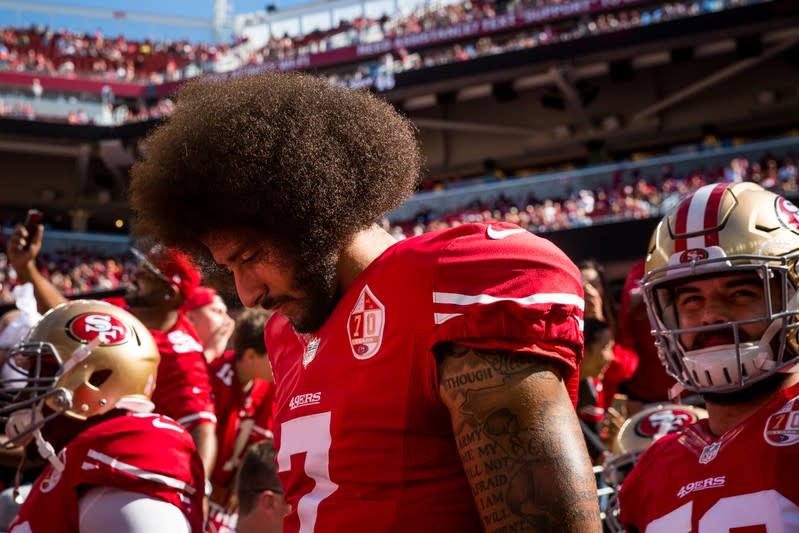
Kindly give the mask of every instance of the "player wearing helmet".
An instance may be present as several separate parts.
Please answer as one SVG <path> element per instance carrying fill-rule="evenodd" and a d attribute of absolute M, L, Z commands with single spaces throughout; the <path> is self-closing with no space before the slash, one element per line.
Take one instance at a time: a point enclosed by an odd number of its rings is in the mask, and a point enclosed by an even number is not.
<path fill-rule="evenodd" d="M 752 183 L 721 183 L 703 187 L 683 200 L 657 227 L 650 243 L 642 289 L 663 364 L 681 387 L 703 395 L 710 416 L 677 434 L 662 438 L 645 453 L 625 481 L 620 493 L 621 523 L 630 531 L 662 532 L 689 531 L 700 533 L 755 527 L 771 531 L 797 531 L 799 527 L 799 489 L 795 482 L 799 461 L 799 378 L 794 369 L 799 358 L 798 303 L 799 210 L 789 201 Z M 756 457 L 757 466 L 740 468 Z"/>
<path fill-rule="evenodd" d="M 90 533 L 104 531 L 131 533 L 160 531 L 200 533 L 203 519 L 203 467 L 188 431 L 167 417 L 150 414 L 159 356 L 156 344 L 146 328 L 128 312 L 107 303 L 82 300 L 59 305 L 47 313 L 24 341 L 11 350 L 0 381 L 0 417 L 11 445 L 23 445 L 49 462 L 8 530 L 14 533 L 37 531 Z"/>
<path fill-rule="evenodd" d="M 701 419 L 707 418 L 707 410 L 687 405 L 664 404 L 648 408 L 627 419 L 620 429 L 614 441 L 613 452 L 604 463 L 603 480 L 613 490 L 605 512 L 605 527 L 613 533 L 620 533 L 624 531 L 619 519 L 618 493 L 626 476 L 636 464 L 642 453 L 656 441 L 666 435 L 680 431 Z"/>

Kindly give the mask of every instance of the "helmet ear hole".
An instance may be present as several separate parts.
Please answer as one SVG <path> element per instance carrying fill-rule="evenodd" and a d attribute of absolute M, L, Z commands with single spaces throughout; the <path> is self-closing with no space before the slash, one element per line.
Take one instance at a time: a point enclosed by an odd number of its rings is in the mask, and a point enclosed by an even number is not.
<path fill-rule="evenodd" d="M 111 375 L 112 371 L 108 369 L 94 371 L 87 382 L 95 388 L 99 388 Z"/>

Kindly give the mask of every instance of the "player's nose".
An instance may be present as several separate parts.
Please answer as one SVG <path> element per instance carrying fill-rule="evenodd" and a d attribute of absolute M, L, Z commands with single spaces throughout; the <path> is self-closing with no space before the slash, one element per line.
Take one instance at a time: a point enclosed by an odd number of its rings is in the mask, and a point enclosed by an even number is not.
<path fill-rule="evenodd" d="M 243 275 L 239 273 L 234 273 L 235 285 L 240 300 L 245 307 L 250 308 L 257 306 L 259 301 L 264 294 L 264 289 L 260 283 L 251 276 Z"/>
<path fill-rule="evenodd" d="M 708 298 L 702 310 L 702 324 L 707 325 L 721 323 L 729 321 L 729 306 L 719 298 Z"/>

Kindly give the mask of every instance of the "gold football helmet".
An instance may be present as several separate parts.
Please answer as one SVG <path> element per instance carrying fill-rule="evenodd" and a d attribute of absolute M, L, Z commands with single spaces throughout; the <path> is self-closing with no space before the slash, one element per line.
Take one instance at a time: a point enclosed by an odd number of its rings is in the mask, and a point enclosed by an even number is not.
<path fill-rule="evenodd" d="M 8 358 L 0 370 L 0 422 L 4 423 L 11 444 L 26 444 L 34 433 L 52 419 L 61 415 L 80 420 L 103 414 L 115 408 L 122 408 L 134 411 L 152 411 L 150 397 L 155 386 L 156 372 L 160 357 L 156 343 L 145 326 L 131 314 L 116 306 L 101 301 L 79 300 L 60 305 L 47 312 L 29 333 L 26 339 L 11 349 Z"/>
<path fill-rule="evenodd" d="M 625 477 L 634 467 L 642 453 L 658 439 L 668 434 L 678 432 L 701 419 L 707 418 L 708 414 L 704 409 L 688 405 L 670 404 L 663 404 L 643 410 L 625 421 L 618 433 L 614 443 L 614 453 L 604 462 L 602 475 L 605 483 L 613 489 L 605 513 L 605 522 L 611 532 L 623 532 L 624 530 L 619 520 L 618 493 Z"/>
<path fill-rule="evenodd" d="M 799 254 L 799 209 L 786 199 L 753 183 L 721 183 L 704 186 L 681 201 L 677 207 L 659 223 L 652 236 L 648 250 L 645 276 L 642 283 L 643 293 L 661 359 L 667 370 L 684 388 L 701 393 L 724 393 L 739 390 L 796 364 L 799 359 L 798 321 L 799 305 L 797 258 Z M 760 317 L 680 329 L 674 304 L 675 285 L 693 278 L 745 273 L 752 272 L 763 284 L 766 314 Z M 680 344 L 680 334 L 723 335 L 736 341 L 723 345 L 691 350 Z M 758 321 L 769 324 L 759 340 L 745 339 L 740 326 Z"/>

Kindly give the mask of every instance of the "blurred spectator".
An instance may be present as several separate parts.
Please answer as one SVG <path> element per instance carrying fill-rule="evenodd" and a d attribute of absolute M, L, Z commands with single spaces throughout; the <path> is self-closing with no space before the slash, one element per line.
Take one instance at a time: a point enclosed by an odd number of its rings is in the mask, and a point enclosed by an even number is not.
<path fill-rule="evenodd" d="M 243 459 L 236 484 L 236 493 L 239 504 L 239 515 L 237 529 L 237 533 L 279 533 L 282 529 L 283 517 L 289 512 L 290 508 L 283 498 L 284 493 L 277 476 L 275 450 L 271 441 L 263 441 L 252 446 L 248 449 Z"/>
<path fill-rule="evenodd" d="M 32 83 L 31 90 L 33 95 L 36 100 L 40 100 L 42 96 L 43 92 L 43 88 L 39 79 L 35 77 Z"/>
<path fill-rule="evenodd" d="M 216 465 L 211 478 L 213 489 L 209 504 L 210 511 L 209 518 L 219 532 L 236 525 L 237 504 L 233 484 L 245 450 L 252 443 L 273 438 L 272 422 L 274 387 L 271 382 L 272 375 L 263 333 L 266 322 L 272 313 L 261 309 L 247 309 L 236 321 L 232 342 L 234 349 L 209 363 L 209 371 L 218 421 L 216 433 L 219 446 Z"/>
<path fill-rule="evenodd" d="M 618 344 L 638 355 L 638 367 L 628 380 L 621 380 L 620 388 L 627 394 L 629 414 L 633 415 L 643 409 L 646 404 L 670 402 L 669 391 L 677 382 L 667 374 L 658 354 L 642 295 L 640 282 L 644 275 L 645 259 L 640 259 L 634 264 L 626 278 L 622 297 L 619 332 L 617 339 Z"/>
<path fill-rule="evenodd" d="M 608 448 L 602 440 L 602 425 L 605 418 L 604 397 L 602 382 L 604 371 L 612 360 L 614 343 L 612 330 L 607 322 L 586 316 L 584 324 L 584 333 L 585 341 L 584 358 L 580 366 L 580 379 L 578 393 L 577 411 L 593 464 L 601 464 L 608 452 Z"/>
<path fill-rule="evenodd" d="M 610 292 L 609 285 L 606 278 L 604 269 L 595 259 L 587 259 L 580 262 L 578 266 L 582 275 L 585 303 L 585 318 L 591 317 L 601 321 L 607 322 L 611 328 L 615 328 L 616 318 L 616 312 L 613 295 Z"/>
<path fill-rule="evenodd" d="M 219 294 L 213 289 L 206 287 L 198 287 L 182 306 L 187 320 L 192 324 L 200 342 L 204 348 L 205 361 L 210 362 L 223 354 L 226 349 L 234 327 L 234 320 L 228 313 L 227 306 Z"/>

